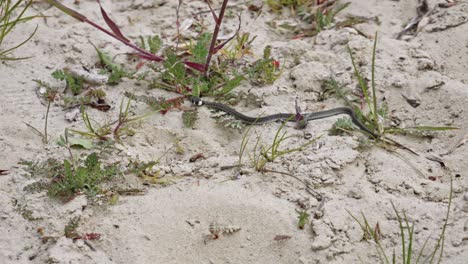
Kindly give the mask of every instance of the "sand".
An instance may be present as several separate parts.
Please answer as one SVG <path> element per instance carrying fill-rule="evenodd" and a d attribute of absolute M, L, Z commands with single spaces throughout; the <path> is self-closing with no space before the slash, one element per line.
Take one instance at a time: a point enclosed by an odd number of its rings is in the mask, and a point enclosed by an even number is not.
<path fill-rule="evenodd" d="M 0 107 L 0 169 L 9 171 L 0 177 L 0 262 L 5 263 L 356 263 L 378 263 L 379 255 L 373 243 L 363 240 L 363 231 L 346 211 L 358 216 L 363 212 L 373 227 L 378 223 L 384 249 L 390 257 L 395 247 L 398 257 L 401 251 L 400 229 L 391 202 L 400 212 L 405 211 L 415 230 L 414 249 L 418 252 L 429 235 L 427 251 L 433 248 L 442 229 L 448 205 L 451 177 L 453 181 L 453 199 L 446 232 L 442 263 L 465 263 L 468 258 L 468 144 L 464 144 L 468 130 L 468 17 L 468 3 L 461 1 L 449 8 L 437 8 L 424 21 L 417 35 L 395 39 L 403 25 L 416 15 L 417 1 L 354 1 L 337 19 L 349 14 L 378 19 L 350 28 L 324 30 L 314 37 L 293 39 L 294 34 L 283 29 L 270 27 L 267 23 L 297 23 L 288 10 L 274 15 L 265 5 L 260 16 L 248 11 L 245 1 L 232 1 L 231 11 L 242 14 L 242 31 L 257 35 L 251 52 L 258 58 L 266 44 L 271 44 L 273 54 L 286 68 L 275 84 L 260 87 L 244 82 L 237 90 L 262 101 L 261 108 L 246 100 L 235 108 L 251 115 L 294 111 L 294 100 L 299 97 L 299 106 L 306 112 L 342 106 L 342 102 L 332 98 L 320 102 L 321 81 L 330 77 L 330 69 L 349 92 L 357 87 L 347 47 L 351 48 L 365 78 L 370 80 L 373 36 L 379 34 L 376 59 L 376 81 L 379 103 L 386 103 L 393 122 L 401 127 L 423 126 L 458 126 L 459 130 L 431 133 L 431 137 L 389 136 L 420 154 L 416 155 L 404 150 L 390 151 L 374 145 L 362 149 L 362 135 L 332 136 L 326 132 L 339 117 L 311 122 L 304 131 L 286 127 L 287 134 L 294 136 L 288 144 L 296 145 L 304 142 L 303 133 L 321 137 L 304 150 L 287 155 L 267 165 L 267 169 L 275 172 L 258 173 L 250 165 L 248 154 L 244 158 L 245 168 L 221 170 L 221 167 L 236 164 L 243 135 L 241 131 L 218 124 L 208 109 L 198 108 L 199 119 L 193 129 L 184 128 L 180 110 L 149 116 L 140 123 L 134 136 L 125 137 L 105 159 L 110 162 L 136 160 L 143 161 L 160 160 L 154 169 L 172 181 L 170 185 L 143 185 L 142 180 L 130 175 L 121 175 L 112 184 L 143 189 L 143 195 L 121 195 L 115 205 L 97 203 L 81 195 L 66 203 L 50 198 L 45 191 L 33 192 L 24 187 L 43 179 L 26 172 L 21 160 L 40 162 L 50 158 L 67 158 L 67 151 L 56 143 L 66 128 L 85 129 L 81 117 L 72 123 L 65 119 L 66 111 L 57 103 L 52 105 L 49 120 L 50 143 L 46 145 L 25 123 L 38 128 L 43 128 L 46 108 L 37 95 L 36 79 L 63 86 L 49 76 L 52 71 L 66 67 L 84 66 L 92 68 L 99 59 L 88 39 L 111 55 L 132 51 L 108 36 L 62 13 L 43 2 L 34 2 L 30 13 L 40 12 L 50 17 L 23 24 L 13 31 L 7 43 L 15 43 L 39 25 L 36 36 L 16 53 L 35 56 L 27 60 L 0 63 L 0 87 L 3 97 Z M 102 4 L 128 38 L 135 40 L 141 35 L 161 34 L 167 38 L 174 34 L 176 1 L 105 0 Z M 89 108 L 90 116 L 99 121 L 112 120 L 118 115 L 119 105 L 126 91 L 141 95 L 173 97 L 171 93 L 155 89 L 150 90 L 132 80 L 125 80 L 116 86 L 102 85 L 112 109 L 106 113 Z M 75 217 L 80 217 L 79 233 L 100 233 L 100 239 L 87 241 L 65 238 L 64 227 Z M 97 3 L 93 1 L 63 2 L 94 20 L 101 19 Z M 250 151 L 257 132 L 265 143 L 271 141 L 280 124 L 250 127 Z M 208 10 L 203 1 L 185 1 L 180 16 L 189 19 L 191 13 Z M 312 217 L 302 231 L 297 226 L 299 210 L 306 210 Z M 237 231 L 214 239 L 209 230 L 210 225 Z M 236 28 L 237 18 L 229 15 L 221 35 L 228 35 Z M 131 109 L 132 114 L 144 114 L 151 110 L 144 102 L 136 102 Z M 187 160 L 197 153 L 203 153 L 204 158 L 192 163 Z M 312 182 L 313 190 L 309 192 L 301 181 Z M 446 1 L 430 0 L 430 7 Z M 438 157 L 443 163 L 432 161 L 426 157 Z M 183 109 L 194 107 L 185 101 Z M 74 150 L 78 156 L 86 151 Z M 44 242 L 44 235 L 53 237 Z M 123 55 L 117 61 L 126 62 Z"/>

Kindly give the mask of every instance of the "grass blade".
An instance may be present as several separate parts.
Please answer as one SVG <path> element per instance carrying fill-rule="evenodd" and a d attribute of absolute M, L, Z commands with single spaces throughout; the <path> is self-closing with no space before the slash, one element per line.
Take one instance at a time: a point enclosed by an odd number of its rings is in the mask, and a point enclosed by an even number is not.
<path fill-rule="evenodd" d="M 88 19 L 83 15 L 69 8 L 54 0 L 46 0 L 47 2 L 60 10 L 65 13 L 82 22 L 86 22 Z"/>

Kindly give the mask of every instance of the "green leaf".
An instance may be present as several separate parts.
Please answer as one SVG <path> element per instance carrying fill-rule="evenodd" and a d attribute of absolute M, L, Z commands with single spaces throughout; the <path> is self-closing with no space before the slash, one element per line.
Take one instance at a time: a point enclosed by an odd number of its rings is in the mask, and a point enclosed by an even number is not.
<path fill-rule="evenodd" d="M 81 93 L 83 87 L 84 79 L 75 77 L 72 75 L 62 70 L 56 70 L 51 74 L 53 78 L 57 79 L 58 80 L 65 80 L 68 88 L 70 88 L 70 89 L 74 95 Z"/>
<path fill-rule="evenodd" d="M 68 140 L 70 147 L 80 147 L 86 149 L 91 149 L 93 146 L 93 144 L 91 140 L 79 138 L 68 138 Z"/>
<path fill-rule="evenodd" d="M 163 64 L 163 65 L 166 70 L 163 74 L 162 79 L 163 77 L 163 80 L 167 81 L 173 84 L 180 84 L 184 85 L 185 83 L 186 70 L 184 65 L 179 59 L 173 51 L 170 51 L 166 53 L 166 60 Z"/>
<path fill-rule="evenodd" d="M 160 49 L 162 45 L 162 41 L 158 35 L 156 35 L 152 37 L 148 37 L 148 40 L 147 40 L 149 48 L 151 53 L 157 53 Z"/>
<path fill-rule="evenodd" d="M 86 168 L 91 169 L 97 166 L 99 166 L 99 163 L 98 158 L 96 153 L 89 154 L 85 161 L 85 164 Z"/>
<path fill-rule="evenodd" d="M 235 88 L 240 85 L 241 81 L 245 79 L 243 76 L 239 75 L 238 75 L 234 77 L 235 78 L 229 80 L 224 86 L 217 94 L 226 94 L 230 92 Z"/>
<path fill-rule="evenodd" d="M 110 73 L 110 75 L 108 81 L 109 84 L 117 84 L 121 81 L 122 77 L 125 77 L 130 76 L 121 66 L 113 62 L 111 56 L 106 53 L 100 50 L 95 46 L 93 44 L 93 46 L 98 54 L 100 61 Z"/>
<path fill-rule="evenodd" d="M 197 63 L 205 63 L 209 50 L 209 46 L 211 39 L 211 34 L 209 33 L 203 33 L 199 38 L 197 42 L 190 50 L 192 54 L 193 58 L 191 61 Z"/>
<path fill-rule="evenodd" d="M 55 71 L 51 74 L 54 79 L 61 80 L 65 80 L 66 76 L 64 72 L 61 70 L 57 70 Z"/>

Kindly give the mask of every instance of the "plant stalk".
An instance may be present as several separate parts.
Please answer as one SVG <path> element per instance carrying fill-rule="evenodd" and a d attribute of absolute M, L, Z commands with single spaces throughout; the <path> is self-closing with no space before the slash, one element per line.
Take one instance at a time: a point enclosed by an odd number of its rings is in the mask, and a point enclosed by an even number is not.
<path fill-rule="evenodd" d="M 50 108 L 52 101 L 50 101 L 49 99 L 47 108 L 46 113 L 45 120 L 44 131 L 44 135 L 43 142 L 46 144 L 48 144 L 48 117 Z"/>
<path fill-rule="evenodd" d="M 213 33 L 209 51 L 204 68 L 204 74 L 206 78 L 208 74 L 208 69 L 213 55 L 215 52 L 216 43 L 217 39 L 224 15 L 228 2 L 228 0 L 223 0 L 223 4 L 222 5 L 218 16 L 216 22 L 215 28 Z"/>

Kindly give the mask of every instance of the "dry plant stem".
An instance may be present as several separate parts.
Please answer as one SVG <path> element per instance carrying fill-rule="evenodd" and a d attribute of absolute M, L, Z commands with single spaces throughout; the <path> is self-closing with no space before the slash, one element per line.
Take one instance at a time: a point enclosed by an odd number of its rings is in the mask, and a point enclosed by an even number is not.
<path fill-rule="evenodd" d="M 178 50 L 179 45 L 180 41 L 180 8 L 183 2 L 183 0 L 179 0 L 178 2 L 178 6 L 176 8 L 176 17 L 177 35 L 177 40 L 175 50 Z"/>
<path fill-rule="evenodd" d="M 44 131 L 44 135 L 43 140 L 45 144 L 48 144 L 48 119 L 50 107 L 51 105 L 51 101 L 49 100 L 46 112 L 45 120 Z"/>
<path fill-rule="evenodd" d="M 204 74 L 206 78 L 208 74 L 209 63 L 210 64 L 212 57 L 212 56 L 215 52 L 216 43 L 217 39 L 224 15 L 227 6 L 228 0 L 223 0 L 223 3 L 218 16 L 214 17 L 216 24 L 215 23 L 215 28 L 213 33 L 209 51 L 206 62 L 204 68 Z"/>

